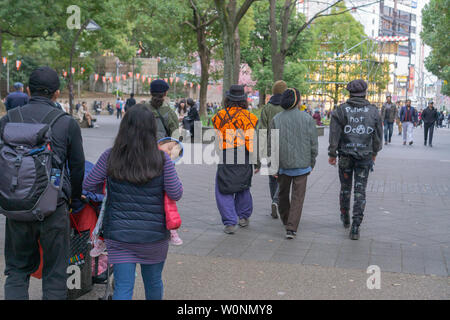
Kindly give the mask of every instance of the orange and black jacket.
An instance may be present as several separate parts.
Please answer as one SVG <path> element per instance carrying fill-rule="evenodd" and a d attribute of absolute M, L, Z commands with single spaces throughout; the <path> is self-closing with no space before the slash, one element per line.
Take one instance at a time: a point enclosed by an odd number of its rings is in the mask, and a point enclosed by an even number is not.
<path fill-rule="evenodd" d="M 212 121 L 218 137 L 221 150 L 237 148 L 244 145 L 249 152 L 253 152 L 256 128 L 258 123 L 258 118 L 247 110 L 239 107 L 231 107 L 220 110 L 212 119 Z"/>

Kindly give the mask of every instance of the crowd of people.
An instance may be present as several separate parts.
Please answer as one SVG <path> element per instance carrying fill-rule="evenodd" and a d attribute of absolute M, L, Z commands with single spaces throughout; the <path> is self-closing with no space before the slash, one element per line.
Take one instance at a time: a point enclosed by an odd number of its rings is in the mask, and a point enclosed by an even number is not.
<path fill-rule="evenodd" d="M 0 126 L 4 143 L 1 147 L 16 148 L 18 143 L 27 144 L 26 152 L 12 160 L 0 157 L 0 162 L 5 164 L 4 178 L 22 182 L 24 172 L 17 170 L 17 159 L 33 155 L 54 154 L 50 172 L 60 172 L 61 190 L 52 201 L 53 211 L 41 219 L 20 220 L 14 213 L 21 209 L 21 217 L 32 217 L 37 213 L 27 207 L 5 209 L 3 203 L 23 195 L 15 195 L 9 181 L 0 184 L 0 212 L 7 215 L 5 239 L 5 299 L 28 299 L 29 278 L 39 264 L 39 242 L 44 252 L 43 269 L 43 299 L 66 299 L 66 271 L 69 261 L 69 211 L 77 212 L 83 203 L 83 191 L 92 192 L 105 189 L 107 195 L 103 222 L 103 231 L 109 263 L 113 265 L 115 284 L 113 299 L 132 299 L 136 264 L 140 264 L 147 299 L 163 299 L 162 273 L 170 242 L 175 245 L 183 243 L 175 229 L 168 230 L 165 215 L 168 201 L 179 201 L 183 194 L 183 187 L 173 162 L 180 154 L 178 141 L 172 137 L 183 130 L 194 137 L 194 123 L 200 120 L 195 101 L 189 98 L 177 101 L 174 111 L 166 97 L 170 86 L 163 80 L 155 80 L 150 83 L 151 98 L 148 103 L 137 103 L 132 94 L 125 102 L 120 96 L 116 102 L 117 119 L 121 119 L 119 130 L 112 147 L 105 150 L 89 173 L 84 178 L 85 161 L 79 122 L 67 113 L 57 103 L 60 85 L 57 73 L 49 67 L 40 67 L 31 73 L 28 86 L 30 96 L 23 94 L 23 86 L 17 85 L 17 92 L 8 101 L 8 114 L 1 119 Z M 366 203 L 366 187 L 369 175 L 383 144 L 383 125 L 385 145 L 391 142 L 394 121 L 401 120 L 404 144 L 412 144 L 412 130 L 419 120 L 417 113 L 409 101 L 400 109 L 388 98 L 380 111 L 366 99 L 367 83 L 362 80 L 351 81 L 346 87 L 350 95 L 349 99 L 329 113 L 321 115 L 320 108 L 310 114 L 302 102 L 299 90 L 281 80 L 274 83 L 270 100 L 263 108 L 259 118 L 249 110 L 248 98 L 242 85 L 232 85 L 226 93 L 223 109 L 217 104 L 209 104 L 218 144 L 216 152 L 222 157 L 215 176 L 215 199 L 226 234 L 234 234 L 238 228 L 248 228 L 253 211 L 251 188 L 253 176 L 261 170 L 261 158 L 255 164 L 252 160 L 259 147 L 256 137 L 261 129 L 268 130 L 263 142 L 267 148 L 267 158 L 279 147 L 279 163 L 269 163 L 269 182 L 271 216 L 275 219 L 280 218 L 285 230 L 285 239 L 294 239 L 297 234 L 306 193 L 308 176 L 314 171 L 318 154 L 318 135 L 316 126 L 321 124 L 322 115 L 330 118 L 328 161 L 331 166 L 337 166 L 340 183 L 340 218 L 344 228 L 350 228 L 349 239 L 358 240 Z M 15 129 L 18 124 L 47 123 L 48 119 L 53 133 L 45 142 L 25 137 L 28 131 Z M 432 145 L 433 127 L 439 116 L 431 104 L 421 115 L 425 128 L 425 141 Z M 76 113 L 91 126 L 92 119 L 86 103 L 82 102 Z M 354 199 L 352 220 L 349 207 L 354 178 Z M 278 134 L 277 146 L 272 145 L 272 133 L 275 128 Z M 238 161 L 239 151 L 245 155 L 244 163 Z M 42 190 L 34 190 L 39 200 Z"/>
<path fill-rule="evenodd" d="M 392 97 L 387 95 L 386 102 L 382 105 L 381 112 L 381 116 L 384 128 L 384 137 L 385 145 L 390 144 L 392 139 L 394 122 L 396 122 L 398 127 L 398 135 L 402 135 L 403 141 L 403 145 L 412 145 L 414 141 L 413 136 L 414 128 L 424 125 L 424 145 L 432 147 L 433 136 L 434 128 L 442 128 L 446 116 L 444 111 L 437 111 L 433 101 L 429 101 L 427 107 L 423 110 L 417 111 L 411 104 L 411 100 L 406 100 L 404 107 L 399 100 L 395 105 L 392 101 Z M 447 117 L 447 122 L 450 123 L 450 113 Z"/>

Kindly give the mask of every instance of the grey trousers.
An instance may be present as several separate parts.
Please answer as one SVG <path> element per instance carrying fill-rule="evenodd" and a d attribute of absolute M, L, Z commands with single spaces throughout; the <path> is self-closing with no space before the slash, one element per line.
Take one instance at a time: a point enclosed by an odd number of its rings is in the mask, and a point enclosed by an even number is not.
<path fill-rule="evenodd" d="M 6 279 L 4 289 L 6 300 L 29 300 L 29 294 L 28 292 L 29 286 L 30 275 L 37 270 L 40 263 L 40 256 L 38 243 L 38 239 L 43 249 L 42 291 L 44 300 L 65 300 L 67 297 L 67 287 L 66 282 L 68 277 L 67 270 L 69 265 L 70 233 L 70 224 L 67 207 L 66 205 L 62 205 L 51 215 L 46 218 L 41 222 L 22 222 L 6 219 L 5 238 L 5 271 Z"/>

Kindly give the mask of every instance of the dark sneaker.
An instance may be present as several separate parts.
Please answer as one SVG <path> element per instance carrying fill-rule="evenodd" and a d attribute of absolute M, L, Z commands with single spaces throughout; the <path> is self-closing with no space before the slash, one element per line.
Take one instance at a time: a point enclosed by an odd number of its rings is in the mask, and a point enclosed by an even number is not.
<path fill-rule="evenodd" d="M 239 219 L 239 226 L 242 227 L 247 227 L 249 224 L 249 219 L 241 218 L 243 219 Z"/>
<path fill-rule="evenodd" d="M 424 141 L 424 146 L 428 145 L 427 144 L 427 141 Z"/>
<path fill-rule="evenodd" d="M 384 144 L 387 145 L 388 143 L 386 140 Z"/>
<path fill-rule="evenodd" d="M 413 141 L 411 141 L 410 140 L 409 145 L 412 145 L 413 143 Z"/>
<path fill-rule="evenodd" d="M 348 212 L 344 213 L 341 213 L 340 218 L 344 226 L 344 228 L 349 228 L 350 226 L 350 217 Z"/>
<path fill-rule="evenodd" d="M 430 142 L 429 147 L 432 147 L 432 144 Z"/>
<path fill-rule="evenodd" d="M 296 232 L 289 230 L 287 230 L 286 235 L 286 239 L 294 239 L 296 236 Z"/>
<path fill-rule="evenodd" d="M 275 203 L 272 203 L 271 208 L 272 212 L 271 210 L 271 215 L 273 219 L 277 219 L 278 217 L 278 204 L 274 202 Z"/>
<path fill-rule="evenodd" d="M 224 232 L 227 234 L 234 234 L 236 227 L 235 225 L 228 225 L 224 227 Z"/>
<path fill-rule="evenodd" d="M 403 142 L 403 145 L 406 145 L 406 142 Z"/>
<path fill-rule="evenodd" d="M 360 235 L 359 232 L 359 226 L 355 225 L 357 224 L 352 224 L 349 236 L 351 238 L 349 239 L 355 240 L 359 240 Z"/>

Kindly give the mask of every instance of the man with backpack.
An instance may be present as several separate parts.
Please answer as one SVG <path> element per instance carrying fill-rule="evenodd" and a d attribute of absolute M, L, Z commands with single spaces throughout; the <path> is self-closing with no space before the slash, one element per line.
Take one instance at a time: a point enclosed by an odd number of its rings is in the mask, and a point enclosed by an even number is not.
<path fill-rule="evenodd" d="M 28 290 L 30 275 L 37 270 L 40 262 L 39 243 L 43 250 L 43 264 L 42 281 L 43 299 L 67 299 L 67 269 L 69 262 L 70 225 L 68 213 L 70 198 L 72 209 L 80 205 L 85 161 L 80 128 L 74 119 L 56 107 L 55 102 L 60 93 L 59 88 L 60 84 L 57 72 L 48 67 L 40 67 L 33 71 L 29 79 L 29 93 L 31 97 L 27 105 L 12 110 L 0 120 L 0 165 L 2 169 L 0 173 L 0 213 L 6 215 L 5 240 L 5 300 L 29 300 Z"/>
<path fill-rule="evenodd" d="M 118 97 L 116 101 L 116 105 L 117 119 L 122 119 L 123 103 L 123 99 L 122 101 L 121 97 Z"/>

